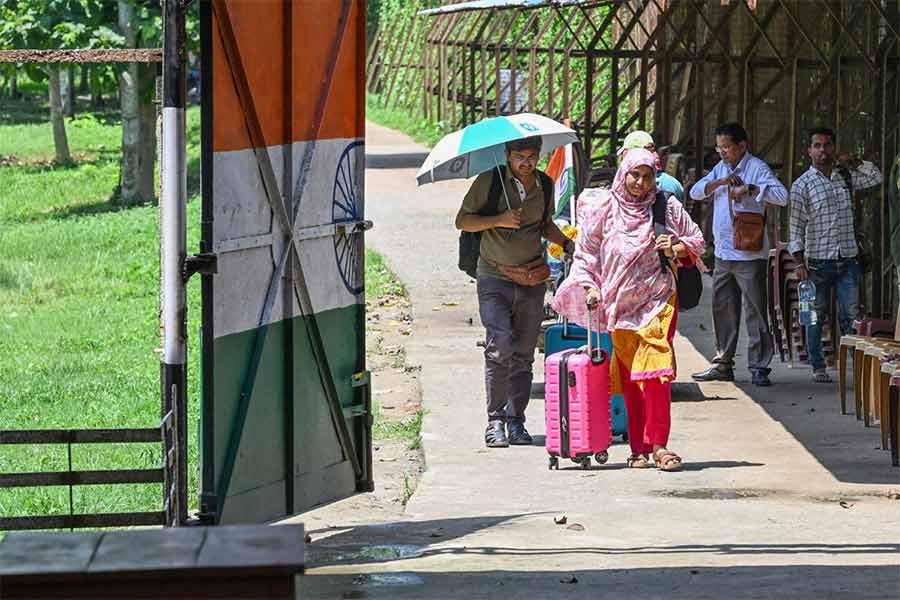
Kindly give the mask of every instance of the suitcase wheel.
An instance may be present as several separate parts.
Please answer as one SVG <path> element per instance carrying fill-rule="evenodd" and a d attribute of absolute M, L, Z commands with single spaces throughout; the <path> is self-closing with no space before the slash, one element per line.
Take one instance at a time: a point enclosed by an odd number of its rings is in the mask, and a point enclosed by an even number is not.
<path fill-rule="evenodd" d="M 590 457 L 588 456 L 584 456 L 580 461 L 581 469 L 586 470 L 590 469 L 591 464 Z"/>
<path fill-rule="evenodd" d="M 550 456 L 549 459 L 548 470 L 558 470 L 559 466 L 559 462 L 557 457 L 555 456 Z"/>
<path fill-rule="evenodd" d="M 595 454 L 594 457 L 595 461 L 599 464 L 605 464 L 608 460 L 609 456 L 607 451 L 603 451 Z"/>

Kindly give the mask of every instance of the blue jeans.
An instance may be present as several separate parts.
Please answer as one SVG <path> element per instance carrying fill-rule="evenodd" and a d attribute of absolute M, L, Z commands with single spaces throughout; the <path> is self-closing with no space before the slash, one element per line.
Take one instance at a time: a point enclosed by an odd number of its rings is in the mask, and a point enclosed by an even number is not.
<path fill-rule="evenodd" d="M 846 334 L 851 333 L 852 321 L 858 317 L 858 284 L 860 273 L 859 264 L 855 258 L 827 260 L 808 259 L 809 278 L 816 287 L 816 296 L 815 307 L 817 314 L 817 325 L 806 326 L 807 345 L 811 364 L 814 370 L 822 370 L 826 367 L 822 349 L 821 324 L 826 315 L 830 314 L 830 305 L 831 289 L 835 285 L 838 305 L 838 317 L 841 333 Z"/>

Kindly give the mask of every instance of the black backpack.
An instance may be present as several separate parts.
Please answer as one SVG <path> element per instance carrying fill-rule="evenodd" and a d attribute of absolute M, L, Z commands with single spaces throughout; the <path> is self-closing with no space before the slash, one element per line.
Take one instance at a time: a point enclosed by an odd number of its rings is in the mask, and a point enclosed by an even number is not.
<path fill-rule="evenodd" d="M 459 238 L 459 247 L 458 268 L 473 278 L 476 278 L 477 265 L 480 254 L 480 244 L 482 232 L 471 232 L 461 231 Z M 486 205 L 478 214 L 482 216 L 492 216 L 500 214 L 500 201 L 503 196 L 503 189 L 501 177 L 505 177 L 506 167 L 500 165 L 499 170 L 494 168 L 493 172 Z M 552 179 L 542 171 L 535 171 L 540 179 L 545 201 L 542 220 L 542 224 L 546 224 L 550 213 L 554 192 L 554 184 Z"/>
<path fill-rule="evenodd" d="M 690 310 L 698 305 L 702 294 L 703 288 L 702 276 L 695 264 L 689 267 L 678 267 L 676 276 L 677 286 L 678 310 Z M 652 209 L 654 223 L 665 228 L 666 220 L 666 209 L 668 198 L 664 192 L 658 190 Z M 664 259 L 667 265 L 669 260 Z"/>

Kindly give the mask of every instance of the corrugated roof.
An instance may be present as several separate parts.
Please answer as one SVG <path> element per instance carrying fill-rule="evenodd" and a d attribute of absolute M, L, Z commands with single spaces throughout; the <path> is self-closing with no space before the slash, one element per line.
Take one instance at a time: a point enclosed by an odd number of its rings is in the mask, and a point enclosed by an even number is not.
<path fill-rule="evenodd" d="M 583 4 L 598 4 L 597 0 L 470 0 L 472 1 L 447 5 L 437 8 L 422 10 L 417 14 L 423 16 L 430 16 L 464 11 L 483 10 L 498 8 L 504 9 L 519 8 L 537 8 L 543 6 L 565 6 Z"/>

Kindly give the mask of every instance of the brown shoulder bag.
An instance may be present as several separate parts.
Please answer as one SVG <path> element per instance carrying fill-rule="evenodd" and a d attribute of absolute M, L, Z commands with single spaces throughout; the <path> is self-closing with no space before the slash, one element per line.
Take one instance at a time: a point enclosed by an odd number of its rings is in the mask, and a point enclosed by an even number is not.
<path fill-rule="evenodd" d="M 763 249 L 765 226 L 765 213 L 747 212 L 734 212 L 734 201 L 731 197 L 729 185 L 728 190 L 728 201 L 733 229 L 733 247 L 737 250 L 755 252 Z"/>

